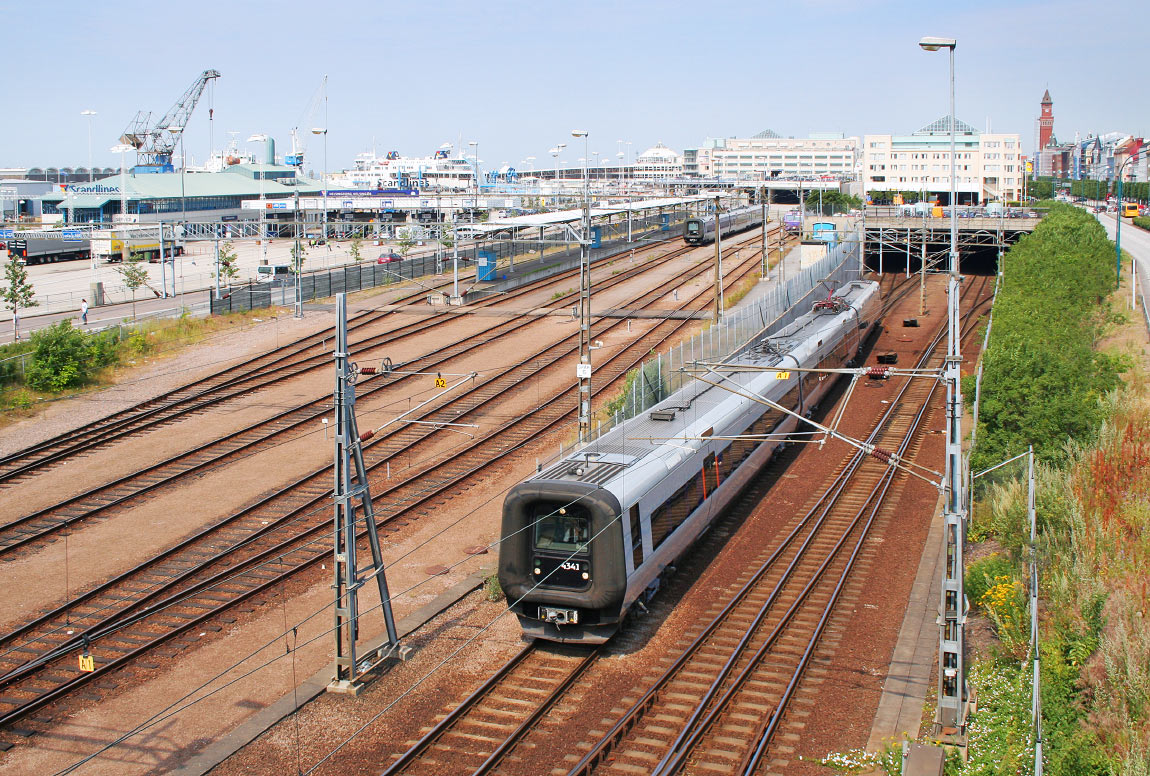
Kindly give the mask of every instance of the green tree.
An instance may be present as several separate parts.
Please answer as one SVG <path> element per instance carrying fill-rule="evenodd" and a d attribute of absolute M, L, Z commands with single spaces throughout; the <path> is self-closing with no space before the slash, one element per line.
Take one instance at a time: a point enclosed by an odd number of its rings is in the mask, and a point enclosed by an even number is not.
<path fill-rule="evenodd" d="M 233 242 L 229 240 L 222 243 L 219 247 L 219 251 L 218 266 L 217 270 L 219 278 L 222 281 L 230 288 L 231 282 L 238 276 L 239 272 L 237 264 L 238 255 L 235 249 Z"/>
<path fill-rule="evenodd" d="M 19 340 L 18 323 L 18 313 L 20 309 L 38 306 L 38 302 L 34 298 L 34 292 L 32 284 L 28 280 L 28 274 L 25 266 L 15 258 L 11 258 L 5 265 L 4 276 L 7 285 L 0 291 L 0 297 L 6 309 L 10 310 L 13 314 L 14 339 Z"/>
<path fill-rule="evenodd" d="M 128 261 L 116 266 L 115 270 L 121 277 L 125 286 L 132 292 L 132 319 L 135 320 L 136 315 L 135 311 L 136 291 L 147 283 L 148 277 L 147 267 L 143 265 L 140 255 L 136 253 L 132 253 Z"/>
<path fill-rule="evenodd" d="M 293 244 L 290 254 L 292 261 L 292 272 L 298 276 L 302 274 L 302 268 L 307 256 L 307 252 L 301 240 L 296 240 Z"/>
<path fill-rule="evenodd" d="M 397 230 L 398 242 L 398 248 L 401 255 L 405 258 L 415 244 L 415 241 L 412 228 L 408 227 Z"/>
<path fill-rule="evenodd" d="M 362 239 L 358 236 L 356 236 L 351 239 L 349 249 L 349 254 L 354 263 L 359 263 L 362 259 L 361 248 L 362 250 Z"/>

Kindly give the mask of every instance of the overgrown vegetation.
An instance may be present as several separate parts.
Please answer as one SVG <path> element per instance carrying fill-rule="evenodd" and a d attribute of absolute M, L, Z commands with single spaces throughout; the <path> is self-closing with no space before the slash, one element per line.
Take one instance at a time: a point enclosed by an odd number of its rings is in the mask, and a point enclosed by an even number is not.
<path fill-rule="evenodd" d="M 984 373 L 977 447 L 970 463 L 976 471 L 1024 451 L 1032 443 L 1039 458 L 1049 463 L 1064 463 L 1068 438 L 1088 444 L 1103 420 L 1102 397 L 1118 385 L 1121 359 L 1093 350 L 1096 343 L 1113 322 L 1102 302 L 1114 287 L 1113 247 L 1099 222 L 1086 212 L 1068 205 L 1055 205 L 1033 234 L 1023 238 L 1005 255 L 1003 284 L 995 306 L 994 321 L 989 348 L 984 357 Z M 973 385 L 964 394 L 972 399 Z"/>
<path fill-rule="evenodd" d="M 115 367 L 134 363 L 140 356 L 155 356 L 201 341 L 215 333 L 229 331 L 255 317 L 254 312 L 199 319 L 192 318 L 186 313 L 179 318 L 158 320 L 135 326 L 118 326 L 95 332 L 89 332 L 73 327 L 69 319 L 34 332 L 29 340 L 0 346 L 0 411 L 29 409 L 39 401 L 55 398 L 105 382 Z M 267 310 L 258 313 L 267 316 Z"/>
<path fill-rule="evenodd" d="M 89 333 L 72 327 L 71 320 L 65 319 L 56 324 L 34 332 L 31 337 L 32 355 L 25 372 L 24 381 L 32 389 L 44 392 L 58 392 L 86 385 L 93 381 L 97 371 L 117 361 L 118 329 L 110 329 L 103 332 Z"/>
<path fill-rule="evenodd" d="M 972 456 L 972 471 L 996 464 L 1034 445 L 1038 456 L 1036 502 L 1044 771 L 1049 776 L 1147 776 L 1150 745 L 1150 631 L 1144 622 L 1150 607 L 1150 391 L 1146 375 L 1120 354 L 1095 352 L 1104 336 L 1123 321 L 1109 307 L 1114 284 L 1113 249 L 1094 218 L 1069 206 L 1059 204 L 1033 235 L 1017 244 L 1005 258 L 1005 284 L 996 303 L 989 349 L 985 354 L 978 442 Z M 973 625 L 983 617 L 993 633 L 988 645 L 975 628 L 968 679 L 978 698 L 977 709 L 969 719 L 968 761 L 947 761 L 947 774 L 1031 774 L 1035 744 L 1031 719 L 1030 616 L 1026 592 L 1029 537 L 1025 460 L 977 480 L 968 541 L 988 544 L 966 568 L 965 585 Z M 844 772 L 861 760 L 849 751 L 830 764 Z M 873 754 L 868 761 L 894 775 L 899 768 Z"/>
<path fill-rule="evenodd" d="M 1034 445 L 1038 457 L 1036 513 L 1040 564 L 1040 626 L 1045 772 L 1051 776 L 1130 776 L 1147 773 L 1146 752 L 1150 744 L 1150 633 L 1144 622 L 1150 599 L 1150 402 L 1145 376 L 1135 369 L 1125 387 L 1118 378 L 1128 359 L 1117 354 L 1095 352 L 1101 339 L 1123 320 L 1112 313 L 1106 296 L 1114 289 L 1113 247 L 1091 215 L 1060 204 L 1035 232 L 1006 254 L 1004 286 L 996 305 L 990 346 L 986 355 L 978 444 L 972 458 L 972 469 L 992 465 Z M 962 774 L 1029 773 L 1034 747 L 1029 711 L 1029 614 L 1025 598 L 1025 554 L 1029 539 L 1025 480 L 1004 470 L 999 480 L 980 490 L 969 540 L 993 540 L 999 550 L 967 566 L 965 591 L 976 612 L 988 617 L 996 637 L 991 653 L 975 663 L 969 677 L 979 693 L 979 709 L 970 722 L 970 755 Z"/>
<path fill-rule="evenodd" d="M 504 599 L 504 594 L 498 579 L 498 574 L 493 572 L 485 577 L 483 586 L 484 596 L 489 602 L 498 602 Z"/>
<path fill-rule="evenodd" d="M 1132 219 L 1134 225 L 1142 229 L 1150 231 L 1150 216 L 1140 216 Z"/>

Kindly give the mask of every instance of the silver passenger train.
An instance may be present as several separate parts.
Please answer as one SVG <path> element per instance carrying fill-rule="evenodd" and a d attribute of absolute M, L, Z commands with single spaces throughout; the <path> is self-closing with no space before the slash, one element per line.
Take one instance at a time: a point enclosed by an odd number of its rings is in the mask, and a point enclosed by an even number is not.
<path fill-rule="evenodd" d="M 798 426 L 798 418 L 703 381 L 696 379 L 644 414 L 634 417 L 594 442 L 512 488 L 504 502 L 498 577 L 527 637 L 599 644 L 614 635 L 634 603 L 656 591 L 661 574 L 698 539 L 769 459 L 783 440 L 748 436 L 789 433 Z M 878 314 L 879 292 L 875 282 L 852 281 L 775 335 L 727 361 L 752 367 L 840 367 L 853 361 Z M 727 371 L 708 379 L 744 393 L 761 395 L 800 414 L 808 413 L 833 386 L 833 375 L 793 371 Z"/>
<path fill-rule="evenodd" d="M 732 210 L 719 214 L 719 222 L 723 236 L 762 226 L 763 215 L 761 206 L 751 206 Z M 683 238 L 688 245 L 700 245 L 712 243 L 715 238 L 715 214 L 685 220 Z"/>

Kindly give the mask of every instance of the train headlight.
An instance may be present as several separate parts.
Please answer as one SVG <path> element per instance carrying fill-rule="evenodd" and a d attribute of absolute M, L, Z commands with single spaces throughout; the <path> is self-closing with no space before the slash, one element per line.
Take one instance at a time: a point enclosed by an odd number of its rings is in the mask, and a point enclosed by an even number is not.
<path fill-rule="evenodd" d="M 583 580 L 588 580 L 589 578 L 589 573 L 587 572 L 583 572 L 581 576 Z"/>
<path fill-rule="evenodd" d="M 534 570 L 534 574 L 537 575 L 541 574 L 541 570 L 539 568 L 535 568 Z"/>

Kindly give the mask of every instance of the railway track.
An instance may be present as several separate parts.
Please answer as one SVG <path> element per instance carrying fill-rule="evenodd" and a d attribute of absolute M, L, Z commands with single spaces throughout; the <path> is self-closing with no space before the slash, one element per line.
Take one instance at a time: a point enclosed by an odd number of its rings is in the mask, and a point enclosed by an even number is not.
<path fill-rule="evenodd" d="M 885 502 L 901 488 L 886 460 L 856 452 L 836 473 L 831 486 L 815 500 L 801 520 L 676 659 L 570 771 L 570 775 L 635 773 L 668 774 L 717 772 L 753 775 L 763 764 L 770 747 L 876 520 L 882 515 Z M 867 441 L 905 457 L 913 448 L 917 431 L 934 410 L 930 400 L 940 384 L 922 379 L 907 381 Z M 941 330 L 916 366 L 940 368 L 943 356 L 936 352 L 945 332 Z"/>
<path fill-rule="evenodd" d="M 674 773 L 689 761 L 696 771 L 732 772 L 735 761 L 728 750 L 705 762 L 696 758 L 700 746 L 750 740 L 768 743 L 810 657 L 893 480 L 894 470 L 870 457 L 855 455 L 837 469 L 835 482 L 732 599 L 656 683 L 570 773 Z M 479 734 L 457 727 L 456 719 L 472 719 L 475 700 L 497 692 L 506 666 L 387 767 L 386 776 L 400 773 L 477 774 L 500 772 L 499 764 L 562 699 L 555 694 L 562 688 L 549 674 L 539 678 L 549 688 L 545 703 L 502 704 L 491 719 L 488 712 L 478 712 Z M 930 407 L 929 398 L 937 383 L 920 380 L 903 385 L 902 401 L 894 403 L 869 436 L 872 442 L 900 441 L 895 452 L 906 455 L 917 427 Z M 509 772 L 544 771 L 546 764 L 554 767 L 557 751 L 548 746 L 548 763 L 532 762 L 525 753 Z M 767 716 L 767 693 L 776 690 L 776 712 Z M 474 754 L 464 755 L 474 737 L 482 740 Z M 791 651 L 800 640 L 806 630 L 806 647 L 798 654 Z M 652 752 L 672 736 L 662 759 Z M 746 759 L 762 755 L 763 745 L 744 753 Z M 822 610 L 817 618 L 802 607 L 817 604 Z M 932 346 L 922 358 L 941 363 Z M 746 721 L 766 718 L 761 731 Z M 866 478 L 869 490 L 859 490 L 857 479 Z M 906 404 L 918 405 L 917 413 L 906 412 Z M 792 681 L 779 680 L 789 670 Z M 753 761 L 742 772 L 754 772 Z"/>
<path fill-rule="evenodd" d="M 73 456 L 126 437 L 159 427 L 191 413 L 200 412 L 220 403 L 261 389 L 271 384 L 330 364 L 329 344 L 335 334 L 326 330 L 283 345 L 256 358 L 227 367 L 209 376 L 102 418 L 96 421 L 0 458 L 0 484 L 31 476 Z M 351 343 L 354 352 L 383 344 L 389 335 L 415 334 L 462 313 L 452 311 L 443 313 L 434 320 L 409 323 L 391 332 Z M 489 300 L 476 301 L 470 308 L 499 304 L 549 285 L 577 276 L 578 269 L 562 272 Z M 369 326 L 394 313 L 390 309 L 362 312 L 348 321 L 353 330 Z M 426 288 L 396 298 L 394 305 L 425 299 Z M 678 256 L 691 249 L 684 246 Z M 608 261 L 615 257 L 605 257 L 599 261 Z"/>
<path fill-rule="evenodd" d="M 525 647 L 459 705 L 447 711 L 446 716 L 388 765 L 382 776 L 414 775 L 441 776 L 447 773 L 490 774 L 598 659 L 601 649 L 541 645 L 534 642 Z"/>
<path fill-rule="evenodd" d="M 141 496 L 150 495 L 187 477 L 268 448 L 287 434 L 315 421 L 331 412 L 331 400 L 327 396 L 290 409 L 146 467 L 141 470 L 30 513 L 0 526 L 0 557 L 12 552 L 38 546 L 55 534 L 97 516 L 102 517 L 132 504 Z M 467 337 L 437 351 L 437 357 L 417 360 L 419 370 L 429 370 L 467 351 L 517 329 L 533 319 L 530 313 L 513 316 L 482 331 L 469 333 Z M 362 339 L 352 345 L 352 354 L 365 355 L 372 349 L 388 345 L 442 323 L 440 318 L 433 322 L 422 321 Z M 602 290 L 621 284 L 644 272 L 685 255 L 693 248 L 682 246 L 637 267 L 631 267 L 602 281 L 597 287 Z M 375 392 L 414 378 L 399 375 L 392 382 L 360 390 L 360 400 Z M 572 293 L 554 300 L 561 304 L 578 293 Z M 330 363 L 330 353 L 314 357 Z M 403 370 L 411 370 L 416 362 L 402 365 Z"/>
<path fill-rule="evenodd" d="M 275 495 L 185 541 L 149 561 L 0 638 L 0 726 L 7 725 L 59 699 L 96 678 L 127 665 L 145 653 L 330 556 L 330 498 L 329 473 L 325 470 L 300 480 Z M 544 400 L 528 415 L 514 419 L 461 449 L 452 450 L 377 493 L 374 501 L 379 524 L 389 531 L 419 517 L 419 512 L 540 433 L 558 426 L 576 411 L 569 391 L 563 390 Z M 574 336 L 524 360 L 470 390 L 466 396 L 425 412 L 424 419 L 458 421 L 503 398 L 527 377 L 578 351 Z M 598 368 L 607 381 L 621 376 L 691 321 L 667 318 Z M 414 458 L 436 432 L 416 426 L 377 439 L 366 449 L 370 470 L 378 470 L 401 453 Z M 683 281 L 679 276 L 644 294 L 638 304 L 649 304 Z M 97 670 L 80 674 L 75 657 L 90 648 Z M 679 305 L 679 310 L 706 303 L 710 289 L 704 289 Z M 752 254 L 734 274 L 746 276 L 759 266 Z M 599 323 L 595 336 L 625 325 L 625 321 Z M 707 271 L 692 266 L 679 275 Z"/>

